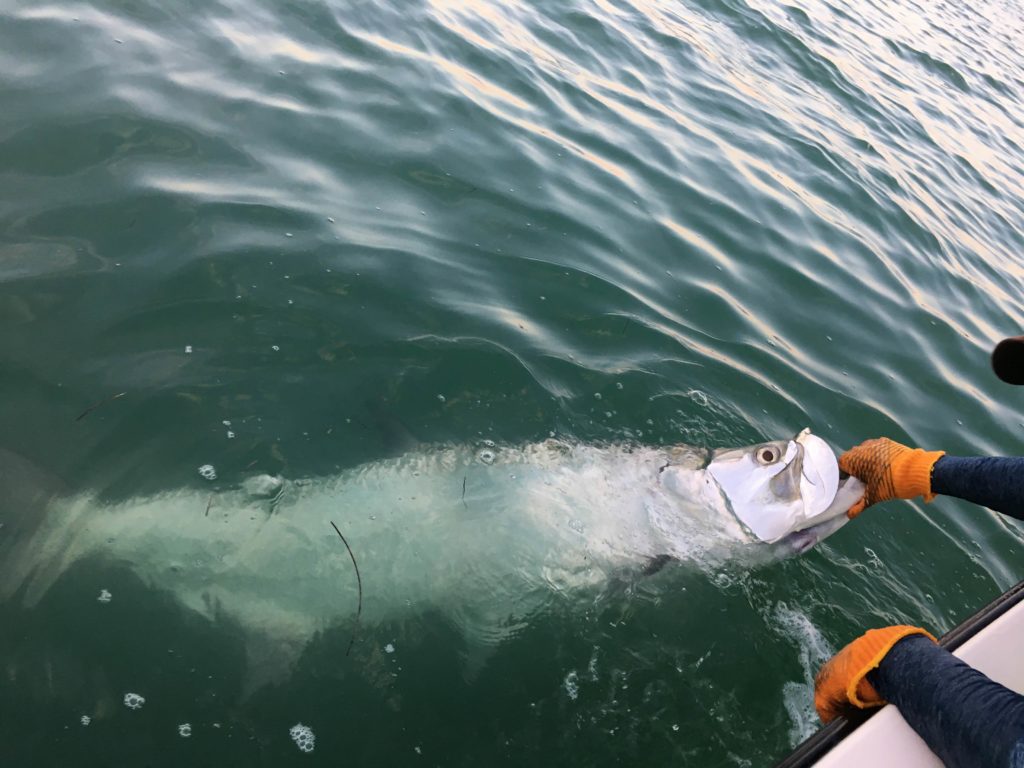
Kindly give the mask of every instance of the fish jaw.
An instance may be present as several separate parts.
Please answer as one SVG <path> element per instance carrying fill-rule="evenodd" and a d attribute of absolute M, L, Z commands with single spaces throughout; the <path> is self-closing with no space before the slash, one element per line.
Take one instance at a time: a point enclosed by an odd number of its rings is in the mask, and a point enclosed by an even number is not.
<path fill-rule="evenodd" d="M 804 510 L 807 520 L 813 520 L 826 512 L 831 506 L 839 492 L 840 472 L 835 454 L 825 441 L 805 428 L 793 440 L 803 448 L 800 484 L 801 494 L 804 504 Z"/>
<path fill-rule="evenodd" d="M 865 485 L 857 478 L 849 476 L 840 481 L 838 490 L 832 504 L 823 512 L 811 520 L 810 525 L 784 537 L 772 545 L 781 557 L 788 557 L 803 554 L 837 531 L 849 521 L 847 513 L 850 507 L 864 495 Z"/>

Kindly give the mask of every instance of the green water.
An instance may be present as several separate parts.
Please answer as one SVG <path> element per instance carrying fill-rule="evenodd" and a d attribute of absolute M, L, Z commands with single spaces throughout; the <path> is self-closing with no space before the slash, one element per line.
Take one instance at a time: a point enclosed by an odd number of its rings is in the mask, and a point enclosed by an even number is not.
<path fill-rule="evenodd" d="M 1016 4 L 768 2 L 764 0 L 341 3 L 337 2 L 4 2 L 0 3 L 0 441 L 69 493 L 94 493 L 110 503 L 184 487 L 207 489 L 195 468 L 211 462 L 226 485 L 256 471 L 314 479 L 393 454 L 393 438 L 372 414 L 383 410 L 421 443 L 522 443 L 543 439 L 727 446 L 790 435 L 808 425 L 839 449 L 878 434 L 959 454 L 1020 454 L 1024 394 L 995 380 L 986 357 L 999 338 L 1021 332 L 1024 177 L 1024 17 Z M 238 628 L 191 612 L 115 558 L 75 562 L 38 602 L 15 594 L 0 605 L 0 765 L 768 765 L 818 726 L 810 705 L 810 676 L 827 655 L 867 627 L 907 621 L 941 633 L 1024 576 L 1024 536 L 1017 526 L 962 502 L 875 508 L 803 558 L 746 571 L 676 568 L 537 616 L 475 663 L 457 628 L 429 607 L 361 630 L 349 657 L 350 624 L 323 628 L 284 677 L 254 688 Z M 299 753 L 287 730 L 301 721 L 316 733 L 315 752 Z M 126 691 L 146 695 L 141 711 L 123 706 Z"/>

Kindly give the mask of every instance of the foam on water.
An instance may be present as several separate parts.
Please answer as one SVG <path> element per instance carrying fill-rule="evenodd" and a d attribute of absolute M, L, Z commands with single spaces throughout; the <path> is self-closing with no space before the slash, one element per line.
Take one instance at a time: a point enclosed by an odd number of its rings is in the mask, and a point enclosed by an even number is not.
<path fill-rule="evenodd" d="M 773 614 L 773 626 L 780 634 L 796 644 L 798 660 L 803 671 L 803 681 L 787 681 L 783 686 L 783 703 L 790 720 L 789 741 L 794 746 L 812 735 L 820 725 L 814 706 L 814 678 L 821 665 L 833 656 L 835 651 L 806 614 L 783 603 L 778 603 Z"/>
<path fill-rule="evenodd" d="M 315 736 L 311 728 L 301 723 L 298 723 L 290 728 L 289 733 L 290 736 L 300 751 L 308 753 L 314 751 L 315 745 Z"/>
<path fill-rule="evenodd" d="M 578 699 L 579 693 L 579 689 L 578 674 L 576 670 L 571 670 L 566 676 L 563 682 L 564 689 L 569 698 L 574 701 Z"/>

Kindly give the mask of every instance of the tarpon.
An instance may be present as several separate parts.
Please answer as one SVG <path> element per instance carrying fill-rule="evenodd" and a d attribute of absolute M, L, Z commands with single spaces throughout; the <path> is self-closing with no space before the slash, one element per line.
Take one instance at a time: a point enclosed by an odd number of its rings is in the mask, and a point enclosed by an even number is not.
<path fill-rule="evenodd" d="M 0 597 L 35 604 L 69 567 L 93 557 L 126 566 L 153 588 L 169 592 L 180 604 L 211 619 L 227 618 L 243 629 L 259 656 L 279 664 L 294 657 L 314 634 L 353 617 L 358 600 L 352 562 L 331 524 L 344 534 L 361 571 L 364 623 L 430 608 L 442 610 L 472 638 L 494 643 L 554 600 L 672 559 L 710 569 L 730 561 L 757 563 L 804 552 L 847 522 L 845 512 L 864 492 L 858 479 L 840 476 L 835 454 L 822 439 L 805 430 L 791 439 L 720 451 L 628 445 L 597 446 L 552 440 L 520 447 L 477 446 L 428 448 L 353 468 L 334 477 L 290 480 L 258 474 L 232 486 L 181 489 L 106 505 L 90 493 L 54 497 L 33 524 L 0 526 Z M 25 510 L 0 506 L 0 522 L 25 519 Z"/>

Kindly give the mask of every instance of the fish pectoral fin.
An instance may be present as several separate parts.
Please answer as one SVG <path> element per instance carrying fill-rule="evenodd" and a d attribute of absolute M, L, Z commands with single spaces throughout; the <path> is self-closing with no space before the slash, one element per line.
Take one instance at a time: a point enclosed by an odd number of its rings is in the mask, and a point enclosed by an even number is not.
<path fill-rule="evenodd" d="M 419 446 L 420 442 L 394 412 L 390 410 L 386 401 L 381 397 L 368 398 L 364 401 L 364 405 L 384 447 L 388 454 L 396 456 L 414 451 Z"/>
<path fill-rule="evenodd" d="M 656 574 L 666 566 L 670 562 L 676 558 L 667 554 L 661 554 L 650 558 L 642 570 L 641 575 L 646 577 Z"/>

